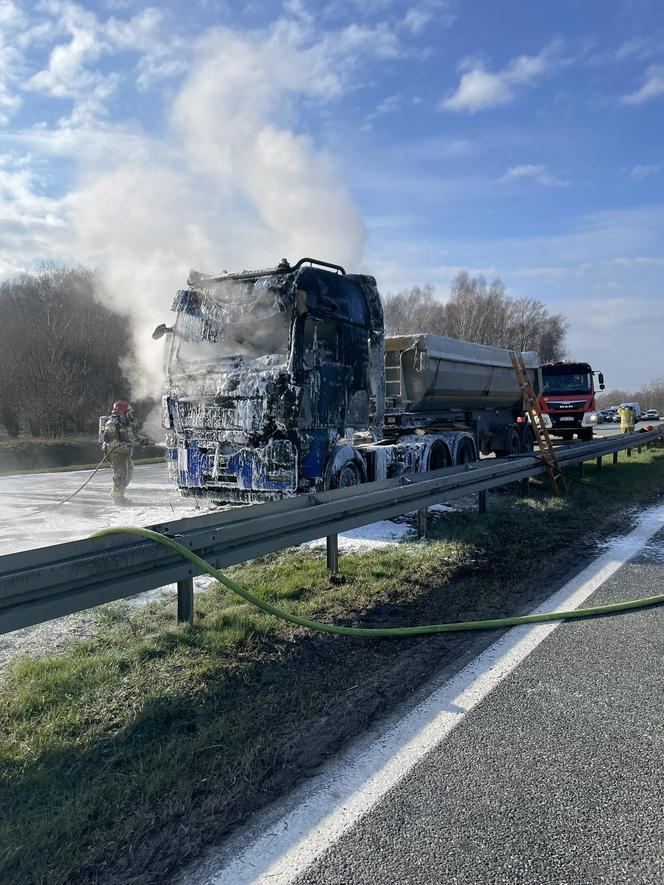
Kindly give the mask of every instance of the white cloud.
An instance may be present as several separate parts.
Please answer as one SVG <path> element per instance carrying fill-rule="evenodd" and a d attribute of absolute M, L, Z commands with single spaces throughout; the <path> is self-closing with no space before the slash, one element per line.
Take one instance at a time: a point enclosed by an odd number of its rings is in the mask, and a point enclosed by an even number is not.
<path fill-rule="evenodd" d="M 21 104 L 21 98 L 17 91 L 17 85 L 21 78 L 23 61 L 22 57 L 15 45 L 15 39 L 16 31 L 25 25 L 25 19 L 23 13 L 14 3 L 7 0 L 0 0 L 0 125 L 6 124 Z"/>
<path fill-rule="evenodd" d="M 24 25 L 26 20 L 24 11 L 12 0 L 0 0 L 0 29 L 14 28 L 20 25 Z"/>
<path fill-rule="evenodd" d="M 72 119 L 89 122 L 95 115 L 104 116 L 108 98 L 113 95 L 121 80 L 127 76 L 126 61 L 121 71 L 103 75 L 96 64 L 102 57 L 109 57 L 123 51 L 136 54 L 135 82 L 140 89 L 147 89 L 159 80 L 184 74 L 188 63 L 183 38 L 176 34 L 167 34 L 164 14 L 156 7 L 147 7 L 129 18 L 111 17 L 102 21 L 92 12 L 68 0 L 42 0 L 38 9 L 52 17 L 34 25 L 17 36 L 23 49 L 36 42 L 51 42 L 64 36 L 70 39 L 57 45 L 51 51 L 47 66 L 40 70 L 27 81 L 25 88 L 61 99 L 73 100 Z"/>
<path fill-rule="evenodd" d="M 287 0 L 284 3 L 284 10 L 295 18 L 300 20 L 309 25 L 313 22 L 313 16 L 306 7 L 302 0 Z"/>
<path fill-rule="evenodd" d="M 659 96 L 664 95 L 664 66 L 660 65 L 653 65 L 647 69 L 644 83 L 638 90 L 622 97 L 621 103 L 631 105 L 639 105 Z"/>
<path fill-rule="evenodd" d="M 374 111 L 367 116 L 367 120 L 364 129 L 371 129 L 371 123 L 378 117 L 395 113 L 401 109 L 402 103 L 402 98 L 398 95 L 392 95 L 386 97 L 377 104 Z"/>
<path fill-rule="evenodd" d="M 40 71 L 27 81 L 27 88 L 61 98 L 76 96 L 89 86 L 99 77 L 85 70 L 86 64 L 99 58 L 103 50 L 94 31 L 74 27 L 71 31 L 71 41 L 54 48 L 50 55 L 48 67 Z"/>
<path fill-rule="evenodd" d="M 660 49 L 660 45 L 658 40 L 652 37 L 634 37 L 624 41 L 615 53 L 615 58 L 617 61 L 632 60 L 637 60 L 641 61 L 649 58 L 659 53 Z"/>
<path fill-rule="evenodd" d="M 637 165 L 629 169 L 628 173 L 631 178 L 636 181 L 639 182 L 647 178 L 660 172 L 662 167 L 660 165 L 646 164 L 644 165 Z"/>
<path fill-rule="evenodd" d="M 568 185 L 567 182 L 551 174 L 545 165 L 525 164 L 510 167 L 505 173 L 500 180 L 504 182 L 512 181 L 520 179 L 529 179 L 543 186 L 556 187 L 564 187 Z"/>
<path fill-rule="evenodd" d="M 560 61 L 558 43 L 552 43 L 536 56 L 520 56 L 510 61 L 501 71 L 493 72 L 487 71 L 483 62 L 476 60 L 466 60 L 462 65 L 463 72 L 459 84 L 454 92 L 440 103 L 440 109 L 452 111 L 466 111 L 472 113 L 512 103 L 516 98 L 518 89 L 535 85 L 537 81 L 550 72 Z"/>
<path fill-rule="evenodd" d="M 433 17 L 431 11 L 417 7 L 412 7 L 407 11 L 402 20 L 402 26 L 414 34 L 418 34 L 432 21 Z"/>
<path fill-rule="evenodd" d="M 11 93 L 8 87 L 5 83 L 0 82 L 0 125 L 7 123 L 15 111 L 21 106 L 21 98 L 15 94 Z"/>

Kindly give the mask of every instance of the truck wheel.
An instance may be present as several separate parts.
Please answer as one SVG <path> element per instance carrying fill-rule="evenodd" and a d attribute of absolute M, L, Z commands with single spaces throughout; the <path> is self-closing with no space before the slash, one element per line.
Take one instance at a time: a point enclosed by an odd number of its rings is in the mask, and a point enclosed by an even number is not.
<path fill-rule="evenodd" d="M 533 432 L 530 426 L 526 425 L 521 434 L 521 453 L 530 453 L 533 451 L 534 443 L 534 437 Z"/>
<path fill-rule="evenodd" d="M 366 469 L 362 455 L 350 445 L 343 445 L 337 449 L 329 460 L 324 473 L 324 489 L 333 489 L 358 485 L 367 482 Z"/>
<path fill-rule="evenodd" d="M 363 480 L 361 474 L 358 464 L 354 460 L 346 462 L 332 480 L 332 488 L 342 488 L 354 486 L 361 484 Z"/>
<path fill-rule="evenodd" d="M 430 471 L 446 468 L 452 466 L 452 459 L 451 454 L 446 444 L 439 440 L 432 444 L 426 469 Z"/>
<path fill-rule="evenodd" d="M 505 439 L 505 448 L 495 449 L 495 453 L 497 458 L 520 454 L 522 450 L 522 445 L 520 436 L 516 428 L 512 427 L 508 432 Z"/>
<path fill-rule="evenodd" d="M 470 439 L 465 438 L 460 441 L 456 454 L 456 464 L 459 465 L 475 462 L 477 459 L 474 445 Z"/>
<path fill-rule="evenodd" d="M 578 431 L 578 436 L 579 440 L 584 441 L 591 441 L 593 438 L 593 428 Z"/>

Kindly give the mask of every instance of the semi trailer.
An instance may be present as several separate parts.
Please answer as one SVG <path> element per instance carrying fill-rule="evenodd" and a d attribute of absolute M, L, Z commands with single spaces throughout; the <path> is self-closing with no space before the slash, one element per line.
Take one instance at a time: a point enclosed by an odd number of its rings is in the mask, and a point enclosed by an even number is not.
<path fill-rule="evenodd" d="M 306 258 L 292 266 L 284 259 L 276 268 L 210 276 L 191 271 L 186 288 L 178 292 L 173 303 L 174 323 L 156 328 L 154 338 L 168 335 L 163 422 L 167 435 L 171 476 L 184 495 L 201 495 L 218 502 L 250 503 L 473 462 L 481 454 L 512 455 L 533 449 L 533 440 L 508 350 L 451 339 L 428 332 L 385 338 L 380 296 L 373 276 L 346 273 L 341 266 Z M 535 391 L 541 393 L 541 375 L 537 353 L 523 354 Z"/>

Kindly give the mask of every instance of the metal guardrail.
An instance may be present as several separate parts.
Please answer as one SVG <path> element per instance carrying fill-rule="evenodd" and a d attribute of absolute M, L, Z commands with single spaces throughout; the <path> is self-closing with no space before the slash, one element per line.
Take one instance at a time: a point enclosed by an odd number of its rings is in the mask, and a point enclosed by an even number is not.
<path fill-rule="evenodd" d="M 486 507 L 486 492 L 492 488 L 526 480 L 545 471 L 538 454 L 528 454 L 507 459 L 488 459 L 471 464 L 246 507 L 151 526 L 154 530 L 170 535 L 220 569 L 289 547 L 327 536 L 328 540 L 328 563 L 333 570 L 336 565 L 336 535 L 341 532 L 417 509 L 421 529 L 426 506 L 479 492 L 480 510 Z M 0 556 L 0 634 L 177 582 L 178 586 L 178 620 L 193 619 L 193 577 L 199 573 L 194 566 L 162 546 L 128 536 L 115 535 L 103 538 L 82 540 Z M 614 464 L 619 451 L 636 449 L 664 442 L 664 425 L 652 431 L 632 433 L 556 449 L 562 467 L 614 455 Z"/>

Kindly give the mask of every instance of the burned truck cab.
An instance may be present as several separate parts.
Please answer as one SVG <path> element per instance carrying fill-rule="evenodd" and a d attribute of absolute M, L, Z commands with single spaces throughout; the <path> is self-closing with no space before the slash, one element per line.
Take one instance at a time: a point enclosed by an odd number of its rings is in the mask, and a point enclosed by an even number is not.
<path fill-rule="evenodd" d="M 383 424 L 383 322 L 379 295 L 373 277 L 346 274 L 341 267 L 304 258 L 291 268 L 285 260 L 274 269 L 213 277 L 191 272 L 186 289 L 178 292 L 172 307 L 177 317 L 171 327 L 159 327 L 169 333 L 166 363 L 167 393 L 164 399 L 163 422 L 168 431 L 171 476 L 184 494 L 199 494 L 217 501 L 245 503 L 274 499 L 335 484 L 340 479 L 333 475 L 344 440 L 358 434 L 377 439 Z M 363 481 L 362 465 L 358 462 L 358 481 Z"/>

